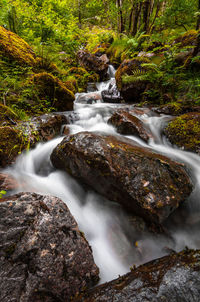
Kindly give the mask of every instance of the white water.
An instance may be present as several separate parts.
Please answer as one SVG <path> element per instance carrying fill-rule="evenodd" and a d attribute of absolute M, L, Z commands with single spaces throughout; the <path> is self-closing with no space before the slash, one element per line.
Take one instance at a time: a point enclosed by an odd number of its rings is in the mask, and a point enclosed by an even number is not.
<path fill-rule="evenodd" d="M 166 122 L 170 117 L 159 117 L 144 113 L 137 116 L 147 124 L 152 132 L 154 139 L 151 140 L 148 145 L 139 139 L 132 136 L 127 136 L 142 145 L 146 146 L 177 160 L 186 163 L 196 184 L 194 191 L 188 203 L 185 207 L 183 212 L 177 213 L 176 220 L 172 214 L 172 218 L 167 222 L 166 226 L 170 233 L 171 237 L 160 236 L 151 234 L 147 231 L 139 232 L 134 226 L 130 224 L 129 219 L 120 206 L 91 191 L 86 191 L 69 175 L 63 172 L 54 170 L 51 165 L 49 158 L 52 151 L 62 139 L 62 136 L 44 144 L 38 144 L 35 149 L 27 153 L 21 155 L 14 166 L 7 169 L 18 181 L 21 186 L 18 191 L 32 191 L 44 194 L 51 194 L 59 197 L 67 204 L 78 223 L 80 228 L 85 234 L 93 250 L 95 262 L 100 268 L 101 283 L 115 278 L 127 272 L 133 264 L 137 265 L 166 254 L 166 247 L 178 250 L 182 249 L 186 246 L 193 248 L 200 248 L 200 243 L 198 237 L 198 222 L 200 222 L 200 208 L 199 204 L 200 182 L 200 157 L 195 154 L 172 148 L 163 139 L 161 135 L 162 124 Z M 118 135 L 113 127 L 107 124 L 108 119 L 117 107 L 122 107 L 122 105 L 99 103 L 95 102 L 94 104 L 75 103 L 74 109 L 79 118 L 74 124 L 68 125 L 72 134 L 82 131 L 102 131 L 109 134 Z M 109 86 L 109 82 L 99 84 L 98 90 L 102 90 Z M 114 70 L 110 69 L 111 76 L 114 76 Z M 187 212 L 187 216 L 185 219 L 185 212 Z M 137 241 L 137 247 L 134 245 Z"/>

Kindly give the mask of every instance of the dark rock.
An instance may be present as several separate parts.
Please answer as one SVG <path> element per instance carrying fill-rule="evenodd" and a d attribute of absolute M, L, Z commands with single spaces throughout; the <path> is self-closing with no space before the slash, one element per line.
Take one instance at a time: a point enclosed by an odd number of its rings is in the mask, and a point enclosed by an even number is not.
<path fill-rule="evenodd" d="M 0 240 L 0 300 L 6 302 L 10 301 L 17 302 L 25 302 L 68 301 L 75 295 L 89 286 L 95 284 L 98 279 L 98 269 L 94 263 L 91 249 L 65 204 L 59 198 L 48 196 L 43 196 L 33 193 L 21 193 L 7 198 L 0 202 L 0 231 L 1 235 Z"/>
<path fill-rule="evenodd" d="M 111 82 L 107 90 L 103 90 L 101 93 L 103 101 L 109 103 L 121 103 L 123 99 L 121 96 L 119 91 L 117 87 L 115 82 L 113 83 Z"/>
<path fill-rule="evenodd" d="M 84 67 L 87 71 L 92 71 L 96 73 L 100 76 L 100 80 L 104 80 L 106 77 L 107 76 L 108 64 L 103 61 L 105 60 L 102 60 L 96 56 L 86 51 L 82 50 L 80 50 L 77 54 L 78 60 L 80 65 Z"/>
<path fill-rule="evenodd" d="M 141 65 L 149 62 L 149 59 L 142 57 L 138 57 L 131 60 L 124 60 L 117 70 L 115 75 L 117 87 L 125 101 L 133 103 L 136 103 L 142 101 L 142 98 L 144 93 L 148 88 L 150 84 L 149 81 L 146 80 L 142 78 L 147 72 L 146 68 Z"/>
<path fill-rule="evenodd" d="M 158 107 L 152 108 L 152 111 L 161 114 L 165 114 L 175 116 L 191 112 L 200 112 L 200 106 L 192 106 L 194 105 L 190 103 L 192 102 L 186 103 L 177 102 L 175 103 L 170 103 L 162 105 Z"/>
<path fill-rule="evenodd" d="M 133 213 L 143 217 L 147 220 L 160 223 L 166 219 L 172 211 L 178 207 L 180 203 L 184 201 L 191 192 L 192 187 L 183 165 L 173 161 L 164 156 L 155 153 L 151 150 L 138 145 L 131 140 L 96 134 L 97 133 L 82 132 L 64 138 L 62 142 L 55 148 L 51 156 L 52 163 L 56 168 L 64 170 L 70 173 L 92 187 L 97 191 L 109 199 L 120 203 L 127 209 Z"/>
<path fill-rule="evenodd" d="M 159 302 L 163 301 L 164 302 L 198 302 L 200 294 L 200 251 L 187 250 L 179 253 L 172 253 L 171 255 L 152 261 L 137 268 L 133 268 L 129 273 L 117 279 L 99 286 L 91 290 L 85 295 L 83 295 L 73 301 L 80 302 L 114 302 L 142 302 L 146 301 Z"/>
<path fill-rule="evenodd" d="M 38 139 L 41 141 L 48 141 L 54 138 L 60 134 L 62 126 L 66 124 L 69 124 L 69 120 L 68 119 L 65 115 L 61 114 L 47 114 L 40 116 L 33 119 L 31 123 L 28 125 L 32 125 L 35 124 L 35 128 L 34 133 L 31 130 L 33 136 L 35 134 L 37 137 L 37 141 Z"/>
<path fill-rule="evenodd" d="M 138 137 L 147 142 L 151 137 L 152 139 L 152 135 L 150 131 L 140 119 L 133 115 L 125 111 L 120 110 L 122 111 L 115 112 L 108 121 L 109 124 L 111 124 L 116 127 L 117 131 L 121 134 L 130 135 L 134 135 Z"/>
<path fill-rule="evenodd" d="M 164 132 L 167 137 L 171 143 L 177 145 L 177 146 L 186 150 L 195 152 L 199 154 L 200 154 L 200 113 L 198 112 L 194 112 L 190 113 L 187 113 L 183 115 L 179 116 L 169 123 L 167 127 L 164 130 Z"/>

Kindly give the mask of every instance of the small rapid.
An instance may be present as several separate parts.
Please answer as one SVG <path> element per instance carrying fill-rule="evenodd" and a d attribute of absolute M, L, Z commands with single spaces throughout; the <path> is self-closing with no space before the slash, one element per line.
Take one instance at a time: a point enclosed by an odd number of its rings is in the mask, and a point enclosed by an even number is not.
<path fill-rule="evenodd" d="M 133 264 L 138 265 L 166 254 L 171 250 L 179 251 L 187 246 L 193 248 L 200 248 L 200 241 L 198 238 L 198 229 L 200 225 L 200 207 L 199 203 L 200 189 L 200 157 L 195 154 L 174 148 L 162 137 L 162 127 L 172 118 L 169 116 L 156 116 L 150 111 L 147 113 L 135 115 L 149 127 L 154 136 L 147 144 L 138 138 L 131 136 L 125 136 L 141 145 L 152 149 L 178 161 L 185 163 L 195 184 L 194 190 L 187 203 L 178 211 L 169 218 L 166 224 L 170 236 L 152 234 L 144 229 L 144 232 L 138 232 L 127 213 L 123 211 L 120 205 L 108 200 L 91 190 L 86 189 L 68 174 L 54 169 L 50 161 L 50 156 L 53 150 L 61 141 L 64 138 L 61 136 L 46 143 L 39 143 L 36 148 L 19 156 L 16 162 L 13 166 L 7 168 L 7 172 L 16 178 L 19 183 L 19 187 L 17 192 L 28 191 L 44 194 L 50 194 L 61 198 L 67 205 L 78 223 L 80 230 L 84 232 L 87 239 L 92 247 L 96 264 L 100 267 L 100 271 L 101 283 L 115 278 L 127 272 Z M 74 111 L 77 117 L 72 124 L 68 125 L 71 135 L 83 131 L 97 131 L 112 135 L 119 136 L 114 127 L 107 124 L 108 118 L 119 108 L 126 106 L 121 104 L 112 104 L 104 103 L 99 99 L 91 103 L 83 102 L 79 102 L 80 96 L 84 98 L 87 94 L 77 94 L 74 106 Z M 111 65 L 109 69 L 110 80 L 106 82 L 97 84 L 98 93 L 109 87 L 110 83 L 114 81 L 114 75 L 115 71 Z"/>

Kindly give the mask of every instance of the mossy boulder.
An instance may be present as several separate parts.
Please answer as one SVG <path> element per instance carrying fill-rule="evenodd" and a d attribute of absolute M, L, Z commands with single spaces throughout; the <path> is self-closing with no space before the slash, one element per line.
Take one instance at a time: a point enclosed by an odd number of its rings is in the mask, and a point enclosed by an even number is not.
<path fill-rule="evenodd" d="M 4 27 L 0 26 L 0 55 L 4 56 L 11 60 L 11 61 L 15 61 L 20 64 L 25 65 L 33 66 L 35 63 L 36 56 L 32 49 L 24 40 L 14 33 L 5 29 Z"/>
<path fill-rule="evenodd" d="M 51 158 L 54 167 L 68 172 L 88 185 L 104 196 L 123 205 L 130 213 L 135 214 L 155 223 L 161 223 L 191 194 L 192 186 L 190 180 L 185 171 L 183 165 L 173 161 L 164 156 L 155 153 L 151 150 L 140 146 L 132 141 L 124 138 L 102 135 L 98 133 L 81 132 L 74 135 L 67 136 L 63 140 L 53 151 Z"/>
<path fill-rule="evenodd" d="M 199 32 L 195 30 L 190 30 L 181 35 L 177 38 L 174 40 L 173 44 L 178 44 L 180 48 L 182 48 L 188 46 L 195 46 L 196 44 L 196 40 Z"/>
<path fill-rule="evenodd" d="M 142 64 L 146 63 L 150 63 L 148 58 L 141 57 L 137 57 L 137 58 L 130 60 L 124 60 L 117 70 L 115 75 L 117 87 L 125 101 L 132 103 L 137 103 L 141 101 L 142 101 L 144 92 L 147 90 L 150 84 L 145 78 L 146 73 L 147 75 L 147 68 L 143 67 Z"/>
<path fill-rule="evenodd" d="M 35 74 L 30 80 L 30 84 L 32 84 L 33 85 L 37 95 L 39 99 L 44 99 L 49 101 L 50 102 L 49 106 L 54 108 L 59 111 L 68 111 L 73 110 L 73 102 L 75 99 L 74 93 L 68 89 L 66 87 L 59 79 L 55 77 L 51 74 L 44 72 L 43 73 Z"/>
<path fill-rule="evenodd" d="M 5 127 L 0 127 L 0 167 L 4 167 L 10 164 L 15 160 L 19 153 L 21 153 L 28 145 L 28 140 L 26 136 L 25 137 L 21 131 L 22 130 L 15 129 L 9 126 L 3 126 Z"/>
<path fill-rule="evenodd" d="M 5 125 L 10 125 L 15 124 L 15 120 L 17 120 L 17 116 L 9 107 L 5 106 L 2 104 L 0 104 L 0 126 Z"/>
<path fill-rule="evenodd" d="M 74 81 L 76 81 L 77 85 L 76 86 L 76 90 L 78 90 L 82 92 L 87 90 L 87 86 L 89 82 L 95 82 L 99 81 L 99 76 L 97 73 L 93 73 L 89 72 L 84 68 L 80 67 L 73 67 L 69 69 L 68 72 L 69 79 L 73 82 Z"/>
<path fill-rule="evenodd" d="M 94 288 L 85 294 L 83 294 L 78 298 L 74 300 L 77 302 L 106 302 L 142 302 L 146 301 L 159 302 L 198 302 L 200 294 L 200 250 L 186 250 L 179 253 L 173 253 L 170 255 L 152 261 L 136 268 L 133 267 L 130 272 L 125 275 L 121 276 L 114 280 Z"/>
<path fill-rule="evenodd" d="M 177 145 L 177 146 L 186 150 L 195 152 L 199 154 L 200 154 L 200 113 L 198 112 L 190 112 L 192 113 L 187 113 L 183 115 L 179 116 L 169 123 L 167 127 L 164 130 L 164 132 L 167 137 L 171 143 Z"/>

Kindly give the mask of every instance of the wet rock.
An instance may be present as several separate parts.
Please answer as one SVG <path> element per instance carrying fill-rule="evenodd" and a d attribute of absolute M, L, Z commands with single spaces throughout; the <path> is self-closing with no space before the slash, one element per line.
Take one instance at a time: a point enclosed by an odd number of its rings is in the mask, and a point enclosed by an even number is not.
<path fill-rule="evenodd" d="M 59 198 L 48 196 L 43 196 L 33 193 L 22 193 L 17 195 L 11 196 L 0 203 L 0 230 L 1 234 L 0 241 L 0 300 L 6 302 L 10 301 L 17 302 L 38 302 L 69 301 L 71 298 L 82 290 L 96 283 L 98 279 L 98 269 L 94 262 L 91 249 L 83 235 L 79 230 L 77 224 L 64 203 Z"/>
<path fill-rule="evenodd" d="M 133 103 L 136 103 L 142 101 L 143 93 L 148 89 L 149 83 L 147 80 L 143 79 L 144 75 L 148 72 L 146 68 L 141 65 L 149 62 L 149 59 L 144 57 L 138 57 L 131 60 L 124 60 L 117 70 L 116 75 L 115 75 L 117 87 L 125 101 Z"/>
<path fill-rule="evenodd" d="M 76 103 L 91 104 L 95 103 L 99 101 L 102 101 L 102 97 L 100 92 L 91 92 L 89 93 L 82 93 L 77 95 L 76 99 Z"/>
<path fill-rule="evenodd" d="M 31 123 L 28 124 L 31 125 L 35 124 L 34 130 L 34 134 L 32 130 L 32 135 L 36 135 L 38 141 L 48 141 L 54 138 L 60 134 L 61 133 L 61 129 L 63 125 L 68 124 L 70 123 L 68 119 L 65 115 L 61 114 L 46 114 L 39 117 L 34 118 Z"/>
<path fill-rule="evenodd" d="M 10 31 L 5 29 L 4 27 L 0 26 L 0 53 L 4 55 L 3 56 L 8 58 L 13 61 L 15 61 L 19 64 L 23 65 L 25 64 L 31 66 L 33 66 L 36 62 L 36 56 L 31 48 L 24 40 L 14 33 Z"/>
<path fill-rule="evenodd" d="M 105 63 L 105 58 L 102 60 L 96 56 L 86 51 L 82 50 L 81 50 L 77 53 L 77 57 L 80 65 L 84 67 L 87 71 L 92 71 L 96 73 L 100 76 L 100 80 L 104 80 L 105 79 L 107 75 L 108 65 L 109 64 Z"/>
<path fill-rule="evenodd" d="M 166 219 L 189 195 L 191 193 L 192 187 L 183 165 L 173 161 L 164 156 L 155 153 L 151 150 L 138 145 L 131 140 L 103 135 L 96 133 L 82 132 L 64 138 L 62 142 L 55 148 L 51 156 L 52 163 L 56 168 L 64 170 L 70 173 L 84 182 L 109 199 L 118 202 L 124 206 L 128 211 L 143 217 L 147 220 L 160 223 Z"/>
<path fill-rule="evenodd" d="M 145 301 L 162 302 L 175 302 L 179 301 L 184 302 L 198 302 L 200 293 L 200 251 L 187 250 L 179 253 L 174 253 L 168 256 L 152 261 L 137 268 L 133 268 L 131 272 L 112 281 L 99 286 L 89 291 L 85 296 L 83 295 L 73 301 L 86 302 L 114 302 L 112 301 L 121 302 L 141 302 Z"/>
<path fill-rule="evenodd" d="M 118 90 L 115 82 L 113 83 L 111 82 L 107 90 L 103 90 L 101 93 L 103 101 L 109 103 L 120 103 L 124 100 L 123 99 L 120 94 L 119 90 Z"/>
<path fill-rule="evenodd" d="M 68 111 L 73 110 L 73 102 L 75 99 L 74 93 L 68 89 L 67 88 L 59 79 L 48 73 L 44 72 L 43 73 L 35 74 L 30 80 L 30 81 L 29 85 L 33 86 L 39 99 L 44 99 L 49 101 L 50 105 L 49 106 L 54 108 L 58 111 Z"/>
<path fill-rule="evenodd" d="M 113 125 L 117 130 L 120 134 L 130 135 L 134 135 L 138 137 L 147 142 L 151 137 L 152 139 L 152 134 L 148 128 L 140 119 L 126 111 L 122 111 L 115 112 L 108 121 L 108 123 Z"/>
<path fill-rule="evenodd" d="M 167 127 L 164 130 L 164 132 L 167 137 L 171 143 L 177 145 L 177 146 L 186 150 L 195 152 L 199 154 L 200 154 L 200 113 L 198 112 L 194 112 L 190 113 L 187 113 L 183 115 L 179 116 L 169 123 Z"/>
<path fill-rule="evenodd" d="M 19 186 L 18 182 L 10 175 L 9 174 L 0 172 L 0 191 L 3 190 L 7 192 L 7 191 L 11 191 L 17 189 Z"/>
<path fill-rule="evenodd" d="M 175 116 L 191 112 L 200 112 L 200 106 L 193 106 L 190 102 L 188 103 L 177 102 L 175 103 L 171 103 L 160 105 L 162 106 L 152 108 L 152 111 L 161 114 L 165 114 Z"/>

